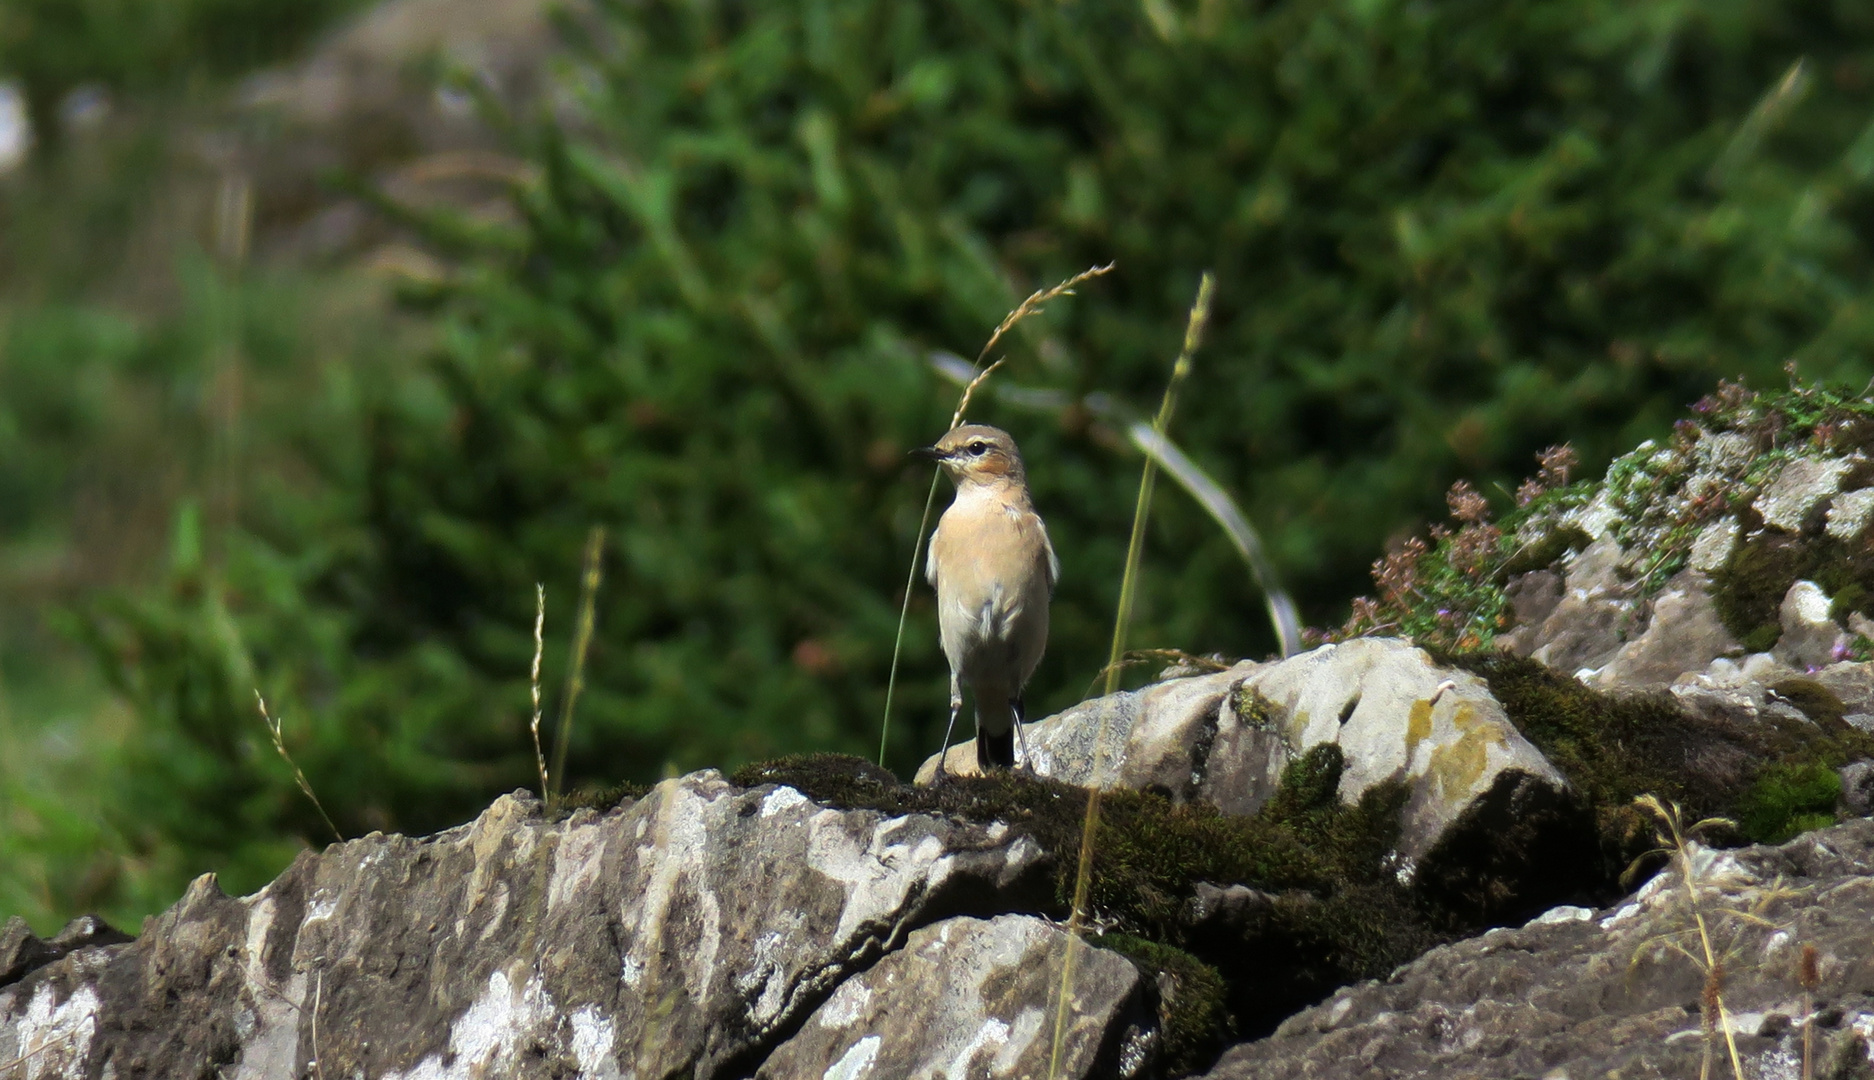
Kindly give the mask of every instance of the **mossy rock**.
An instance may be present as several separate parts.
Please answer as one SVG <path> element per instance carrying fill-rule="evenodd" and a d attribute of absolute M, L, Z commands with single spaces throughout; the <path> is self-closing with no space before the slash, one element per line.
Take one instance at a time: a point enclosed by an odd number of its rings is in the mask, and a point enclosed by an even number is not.
<path fill-rule="evenodd" d="M 577 810 L 586 809 L 605 811 L 615 808 L 626 802 L 634 801 L 641 798 L 651 790 L 651 785 L 627 781 L 607 785 L 586 784 L 555 800 L 548 813 L 549 820 L 562 821 Z"/>
<path fill-rule="evenodd" d="M 1234 1025 L 1227 1007 L 1227 987 L 1221 972 L 1184 950 L 1155 941 L 1121 933 L 1107 933 L 1089 939 L 1095 946 L 1119 953 L 1133 962 L 1152 984 L 1160 1026 L 1160 1070 L 1165 1077 L 1183 1077 L 1208 1067 L 1234 1034 Z"/>
<path fill-rule="evenodd" d="M 1592 537 L 1576 525 L 1559 525 L 1546 530 L 1532 543 L 1517 546 L 1500 571 L 1497 580 L 1498 585 L 1507 585 L 1512 578 L 1535 571 L 1554 567 L 1568 552 L 1585 550 L 1592 542 Z"/>
<path fill-rule="evenodd" d="M 1401 882 L 1391 858 L 1408 789 L 1400 782 L 1377 785 L 1350 807 L 1336 795 L 1342 767 L 1339 748 L 1328 743 L 1289 763 L 1275 797 L 1257 816 L 1228 815 L 1207 803 L 1175 804 L 1158 794 L 1124 789 L 1105 792 L 1100 799 L 1086 908 L 1110 927 L 1107 938 L 1140 940 L 1189 953 L 1223 973 L 1228 1014 L 1245 1034 L 1265 1033 L 1293 1011 L 1351 981 L 1380 976 L 1451 936 L 1444 919 Z M 730 778 L 739 785 L 787 784 L 826 806 L 891 813 L 935 813 L 975 822 L 1001 821 L 1028 834 L 1055 858 L 1053 899 L 1044 913 L 1062 919 L 1071 909 L 1090 791 L 1012 770 L 951 777 L 941 785 L 911 786 L 867 761 L 838 755 L 805 755 L 744 767 Z M 1195 941 L 1188 932 L 1186 909 L 1199 883 L 1242 884 L 1277 897 L 1268 917 L 1244 938 Z"/>
<path fill-rule="evenodd" d="M 1874 737 L 1847 724 L 1841 699 L 1819 683 L 1806 677 L 1786 680 L 1771 688 L 1808 717 L 1809 723 L 1767 715 L 1752 723 L 1732 722 L 1689 711 L 1668 693 L 1612 694 L 1598 692 L 1537 662 L 1496 652 L 1452 656 L 1450 661 L 1484 678 L 1516 726 L 1557 766 L 1582 795 L 1593 814 L 1605 871 L 1614 874 L 1652 846 L 1652 828 L 1631 810 L 1632 799 L 1647 793 L 1680 806 L 1688 819 L 1723 817 L 1737 821 L 1737 829 L 1712 835 L 1714 842 L 1780 842 L 1803 830 L 1832 822 L 1839 767 L 1855 760 L 1874 759 Z"/>

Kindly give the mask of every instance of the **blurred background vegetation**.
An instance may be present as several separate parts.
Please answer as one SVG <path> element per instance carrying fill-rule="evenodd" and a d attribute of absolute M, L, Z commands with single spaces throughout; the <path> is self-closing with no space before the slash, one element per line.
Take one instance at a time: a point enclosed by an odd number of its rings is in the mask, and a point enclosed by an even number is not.
<path fill-rule="evenodd" d="M 1098 262 L 1119 265 L 1012 336 L 1003 383 L 1155 403 L 1200 272 L 1216 271 L 1219 301 L 1173 434 L 1247 508 L 1311 623 L 1339 623 L 1374 557 L 1444 512 L 1442 492 L 1461 475 L 1503 504 L 1542 446 L 1572 440 L 1589 470 L 1669 423 L 1720 377 L 1868 380 L 1874 231 L 1874 9 L 1852 0 L 1458 0 L 1230 0 L 594 2 L 547 21 L 541 1 L 0 0 L 0 74 L 20 91 L 36 146 L 0 185 L 0 898 L 44 929 L 84 909 L 133 923 L 205 869 L 247 891 L 327 833 L 272 750 L 252 697 L 263 690 L 293 754 L 344 831 L 432 829 L 466 819 L 498 792 L 535 783 L 527 735 L 535 581 L 546 584 L 549 716 L 566 672 L 587 531 L 608 530 L 593 642 L 570 755 L 573 784 L 601 784 L 815 748 L 874 753 L 896 617 L 928 473 L 904 459 L 946 425 L 956 394 L 929 366 L 933 349 L 971 355 L 1020 297 Z M 1103 658 L 1140 461 L 1090 408 L 1027 411 L 984 397 L 973 414 L 1018 436 L 1065 568 L 1051 648 L 1029 698 L 1039 716 L 1082 697 Z M 1160 489 L 1133 643 L 1249 656 L 1274 648 L 1257 590 L 1227 540 L 1179 491 Z M 888 763 L 904 773 L 935 746 L 946 684 L 927 596 L 917 592 Z"/>

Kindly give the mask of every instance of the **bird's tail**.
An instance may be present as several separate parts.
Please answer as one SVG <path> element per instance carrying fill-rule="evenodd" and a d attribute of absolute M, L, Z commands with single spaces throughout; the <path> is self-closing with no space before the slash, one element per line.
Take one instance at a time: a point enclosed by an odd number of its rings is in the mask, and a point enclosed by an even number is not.
<path fill-rule="evenodd" d="M 1015 764 L 1015 739 L 1013 727 L 1016 717 L 1012 703 L 1002 695 L 978 693 L 976 703 L 977 734 L 976 739 L 978 766 L 984 770 L 994 767 L 1012 768 Z"/>

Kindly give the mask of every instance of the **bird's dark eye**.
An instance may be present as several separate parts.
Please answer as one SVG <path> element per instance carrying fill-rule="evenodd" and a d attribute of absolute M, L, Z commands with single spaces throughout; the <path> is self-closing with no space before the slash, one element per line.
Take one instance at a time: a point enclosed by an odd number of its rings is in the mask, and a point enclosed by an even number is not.
<path fill-rule="evenodd" d="M 988 444 L 981 441 L 977 441 L 970 444 L 969 449 L 973 455 L 980 455 L 984 453 L 988 450 Z"/>

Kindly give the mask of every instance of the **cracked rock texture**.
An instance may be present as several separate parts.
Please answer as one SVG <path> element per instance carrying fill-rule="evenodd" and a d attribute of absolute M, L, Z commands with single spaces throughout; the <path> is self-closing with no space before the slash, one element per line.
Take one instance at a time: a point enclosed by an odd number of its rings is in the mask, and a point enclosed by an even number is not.
<path fill-rule="evenodd" d="M 1707 980 L 1701 967 L 1672 945 L 1700 952 L 1684 877 L 1676 868 L 1656 877 L 1631 898 L 1607 910 L 1559 907 L 1517 929 L 1503 929 L 1433 950 L 1385 980 L 1348 987 L 1284 1023 L 1272 1037 L 1228 1050 L 1209 1080 L 1344 1078 L 1675 1077 L 1698 1077 L 1708 1043 L 1700 1003 Z M 1724 960 L 1722 1029 L 1728 1025 L 1748 1078 L 1802 1078 L 1806 1023 L 1813 1077 L 1838 1078 L 1874 1076 L 1874 954 L 1868 928 L 1874 924 L 1874 821 L 1864 819 L 1806 834 L 1782 846 L 1723 851 L 1690 849 L 1697 902 Z M 1714 1075 L 1732 1075 L 1722 1034 L 1710 1038 Z M 1803 949 L 1813 947 L 1817 981 L 1809 992 L 1800 983 Z"/>
<path fill-rule="evenodd" d="M 247 898 L 229 898 L 206 876 L 133 942 L 71 948 L 0 985 L 0 1063 L 18 1061 L 26 1080 L 42 1077 L 305 1077 L 316 1054 L 324 1077 L 423 1078 L 747 1076 L 835 992 L 926 925 L 955 914 L 1020 908 L 1044 880 L 1046 856 L 1028 839 L 1000 825 L 967 825 L 932 816 L 824 809 L 789 787 L 735 788 L 712 771 L 665 782 L 636 802 L 551 824 L 528 796 L 504 796 L 473 823 L 424 839 L 374 835 L 303 856 L 270 886 Z M 1124 1025 L 1131 988 L 1106 960 L 1097 986 L 1111 997 L 1105 1021 Z M 954 993 L 994 1017 L 1007 1000 L 994 982 Z M 1012 937 L 988 934 L 984 978 L 1006 974 L 996 959 Z M 1087 1028 L 1088 1069 L 1119 1035 Z M 932 1006 L 925 986 L 904 982 L 917 1001 L 891 1006 L 897 1016 Z M 875 977 L 917 966 L 911 955 Z M 877 1008 L 889 1005 L 892 991 L 880 981 Z M 1011 1038 L 1025 1013 L 1008 1017 Z"/>
<path fill-rule="evenodd" d="M 969 1077 L 996 1080 L 1047 1076 L 1052 1045 L 1054 1012 L 1070 937 L 1055 925 L 1028 915 L 1005 915 L 990 920 L 956 917 L 914 932 L 903 950 L 895 951 L 870 970 L 845 982 L 815 1013 L 801 1032 L 767 1059 L 757 1080 L 869 1076 L 922 1080 Z M 1062 1075 L 1129 1078 L 1142 1075 L 1153 1059 L 1156 1037 L 1144 1003 L 1143 980 L 1135 967 L 1118 954 L 1075 943 L 1074 1018 L 1064 1040 Z"/>

